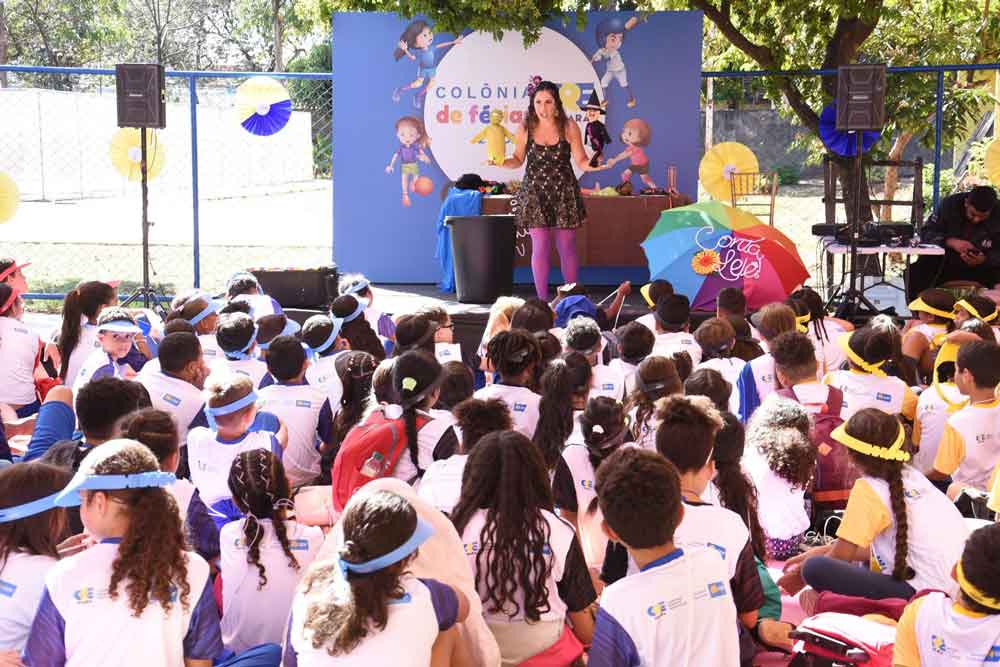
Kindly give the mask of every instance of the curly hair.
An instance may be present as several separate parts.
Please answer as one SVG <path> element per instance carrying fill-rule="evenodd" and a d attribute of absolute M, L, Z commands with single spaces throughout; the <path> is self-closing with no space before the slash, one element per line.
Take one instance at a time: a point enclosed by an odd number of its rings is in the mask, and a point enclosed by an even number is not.
<path fill-rule="evenodd" d="M 362 314 L 349 322 L 344 322 L 339 336 L 345 338 L 350 344 L 350 349 L 367 352 L 380 361 L 386 357 L 385 348 L 368 321 Z M 349 316 L 355 312 L 360 302 L 352 295 L 341 295 L 331 303 L 330 311 L 334 317 L 344 318 Z"/>
<path fill-rule="evenodd" d="M 508 406 L 505 402 L 499 399 L 493 399 L 483 400 L 470 398 L 457 405 L 453 411 L 457 424 L 461 433 L 462 445 L 462 453 L 469 454 L 482 438 L 489 433 L 496 431 L 506 431 L 513 428 L 512 422 Z"/>
<path fill-rule="evenodd" d="M 622 445 L 625 440 L 632 440 L 628 427 L 627 414 L 622 403 L 606 396 L 599 396 L 589 400 L 586 408 L 580 418 L 580 422 L 591 465 L 595 471 L 601 466 L 602 462 Z"/>
<path fill-rule="evenodd" d="M 542 352 L 540 344 L 537 338 L 526 330 L 512 328 L 498 333 L 488 343 L 486 349 L 486 357 L 505 382 L 517 380 L 541 362 Z"/>
<path fill-rule="evenodd" d="M 453 512 L 453 523 L 461 536 L 475 513 L 485 510 L 485 522 L 478 538 L 480 546 L 475 559 L 476 588 L 482 592 L 484 609 L 491 613 L 508 613 L 512 618 L 522 612 L 529 622 L 537 622 L 550 608 L 547 582 L 552 569 L 552 562 L 544 553 L 550 537 L 550 527 L 541 511 L 553 511 L 552 491 L 545 464 L 538 450 L 527 437 L 515 431 L 493 432 L 482 438 L 470 455 L 464 472 L 460 499 Z"/>
<path fill-rule="evenodd" d="M 719 411 L 727 411 L 733 388 L 730 382 L 717 370 L 710 368 L 698 368 L 684 382 L 684 394 L 689 395 L 696 395 L 708 397 Z"/>
<path fill-rule="evenodd" d="M 681 474 L 702 469 L 708 463 L 714 447 L 716 434 L 723 426 L 723 421 L 719 413 L 708 398 L 701 396 L 690 396 L 672 395 L 658 401 L 656 415 L 660 420 L 656 438 L 657 451 L 676 465 Z"/>
<path fill-rule="evenodd" d="M 157 601 L 166 612 L 170 610 L 178 594 L 182 607 L 190 608 L 190 586 L 188 579 L 185 536 L 177 504 L 168 490 L 154 487 L 108 491 L 84 491 L 84 502 L 89 503 L 98 494 L 103 494 L 117 502 L 127 519 L 127 527 L 112 565 L 109 593 L 112 599 L 117 599 L 119 585 L 124 584 L 133 615 L 139 618 L 150 602 Z M 92 450 L 81 462 L 80 471 L 90 475 L 125 475 L 159 471 L 159 463 L 153 453 L 145 446 L 134 440 L 120 439 L 107 442 Z"/>
<path fill-rule="evenodd" d="M 305 576 L 301 589 L 308 601 L 303 629 L 311 633 L 312 648 L 319 649 L 325 645 L 330 656 L 349 654 L 369 635 L 384 630 L 388 622 L 390 602 L 404 598 L 405 591 L 400 581 L 412 559 L 413 554 L 397 563 L 369 574 L 348 571 L 346 577 L 351 593 L 341 599 L 330 593 L 341 576 L 337 559 L 315 564 Z M 337 558 L 349 563 L 363 563 L 380 557 L 398 548 L 411 537 L 417 526 L 417 512 L 402 496 L 386 491 L 378 491 L 348 505 L 341 521 L 344 539 Z"/>
<path fill-rule="evenodd" d="M 814 345 L 808 335 L 795 331 L 783 333 L 773 339 L 769 345 L 769 351 L 774 360 L 775 368 L 783 374 L 793 384 L 811 379 L 815 379 L 818 365 Z"/>
<path fill-rule="evenodd" d="M 626 407 L 627 413 L 636 410 L 635 419 L 632 428 L 634 437 L 639 438 L 644 428 L 648 425 L 655 410 L 655 402 L 659 399 L 672 394 L 678 394 L 683 392 L 683 385 L 674 363 L 671 359 L 660 356 L 652 356 L 642 361 L 636 370 L 636 386 L 629 398 Z"/>
<path fill-rule="evenodd" d="M 807 489 L 815 474 L 817 455 L 817 449 L 810 437 L 811 421 L 808 413 L 799 403 L 776 395 L 767 397 L 760 407 L 753 414 L 746 428 L 746 442 L 764 456 L 770 469 L 779 477 L 796 488 Z"/>
<path fill-rule="evenodd" d="M 677 469 L 672 463 L 656 453 L 633 447 L 622 447 L 611 454 L 597 471 L 595 484 L 600 509 L 607 524 L 629 547 L 640 549 L 656 547 L 670 542 L 681 517 L 682 499 L 680 480 Z"/>
<path fill-rule="evenodd" d="M 554 361 L 544 373 L 541 380 L 541 399 L 539 405 L 539 417 L 533 439 L 534 443 L 542 454 L 547 468 L 552 471 L 559 461 L 567 439 L 573 431 L 574 403 L 576 399 L 586 399 L 590 389 L 593 371 L 586 357 L 576 352 L 570 352 L 561 359 Z"/>
<path fill-rule="evenodd" d="M 258 591 L 268 584 L 264 565 L 260 559 L 260 549 L 266 535 L 261 520 L 270 519 L 276 535 L 290 567 L 298 572 L 300 566 L 291 549 L 287 534 L 285 507 L 291 504 L 289 484 L 281 461 L 268 450 L 258 448 L 240 453 L 233 461 L 228 478 L 228 485 L 237 508 L 245 515 L 243 522 L 244 545 L 247 550 L 246 561 L 258 569 Z"/>
<path fill-rule="evenodd" d="M 890 505 L 896 527 L 895 558 L 891 577 L 899 581 L 911 580 L 915 575 L 915 571 L 907 564 L 908 552 L 908 513 L 905 500 L 902 473 L 905 463 L 877 458 L 849 449 L 848 452 L 851 460 L 863 474 L 886 481 L 889 487 Z M 856 413 L 845 423 L 845 429 L 848 434 L 864 442 L 888 448 L 897 438 L 901 424 L 895 416 L 873 408 L 865 408 Z M 902 447 L 904 452 L 911 452 L 913 447 L 908 433 Z"/>

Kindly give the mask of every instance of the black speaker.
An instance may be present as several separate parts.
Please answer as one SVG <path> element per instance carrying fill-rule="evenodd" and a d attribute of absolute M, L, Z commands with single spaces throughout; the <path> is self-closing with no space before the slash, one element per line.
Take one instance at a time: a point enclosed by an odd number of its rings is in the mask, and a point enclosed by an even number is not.
<path fill-rule="evenodd" d="M 882 130 L 885 123 L 885 101 L 886 69 L 884 63 L 875 65 L 846 65 L 838 67 L 838 72 L 836 130 L 841 131 L 861 131 Z"/>
<path fill-rule="evenodd" d="M 264 291 L 277 301 L 283 308 L 314 308 L 325 309 L 337 296 L 337 285 L 339 277 L 336 265 L 332 264 L 316 267 L 299 269 L 265 268 L 254 268 L 248 269 L 259 281 Z"/>
<path fill-rule="evenodd" d="M 166 128 L 165 103 L 165 74 L 163 66 L 154 64 L 117 64 L 116 71 L 117 110 L 119 127 L 152 128 Z"/>

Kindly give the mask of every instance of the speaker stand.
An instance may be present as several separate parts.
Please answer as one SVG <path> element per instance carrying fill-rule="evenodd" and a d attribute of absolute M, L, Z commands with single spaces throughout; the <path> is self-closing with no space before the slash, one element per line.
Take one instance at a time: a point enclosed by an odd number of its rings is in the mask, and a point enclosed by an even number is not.
<path fill-rule="evenodd" d="M 151 287 L 149 275 L 150 271 L 149 248 L 149 229 L 151 224 L 148 218 L 148 176 L 147 147 L 147 127 L 140 127 L 140 146 L 141 154 L 140 163 L 141 185 L 142 269 L 142 283 L 140 287 L 125 299 L 121 305 L 125 308 L 141 299 L 145 308 L 151 308 L 161 316 L 165 318 L 166 312 L 161 303 L 167 299 L 160 295 Z"/>
<path fill-rule="evenodd" d="M 856 317 L 876 315 L 880 312 L 857 286 L 858 274 L 858 244 L 862 230 L 861 220 L 862 202 L 862 168 L 862 150 L 863 134 L 861 130 L 856 130 L 856 144 L 855 167 L 856 188 L 853 221 L 849 221 L 850 233 L 850 277 L 849 286 L 842 294 L 840 304 L 836 312 L 836 317 L 851 321 Z"/>

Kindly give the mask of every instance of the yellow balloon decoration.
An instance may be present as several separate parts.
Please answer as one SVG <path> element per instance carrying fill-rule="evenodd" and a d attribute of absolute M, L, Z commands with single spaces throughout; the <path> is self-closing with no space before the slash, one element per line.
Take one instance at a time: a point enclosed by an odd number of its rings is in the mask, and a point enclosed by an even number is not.
<path fill-rule="evenodd" d="M 581 93 L 580 87 L 575 83 L 564 83 L 560 86 L 559 95 L 566 113 L 572 114 L 580 113 L 581 111 L 578 105 Z"/>
<path fill-rule="evenodd" d="M 744 145 L 736 142 L 723 142 L 716 145 L 705 154 L 699 166 L 699 179 L 703 187 L 714 199 L 728 203 L 732 199 L 731 184 L 731 174 L 737 173 L 759 172 L 759 164 L 753 152 Z M 747 192 L 737 192 L 739 196 Z"/>
<path fill-rule="evenodd" d="M 18 188 L 12 179 L 4 173 L 0 171 L 0 224 L 7 222 L 13 218 L 19 204 L 20 199 Z"/>
<path fill-rule="evenodd" d="M 984 158 L 984 167 L 987 177 L 992 184 L 996 185 L 1000 185 L 1000 140 L 994 140 L 988 145 Z"/>
<path fill-rule="evenodd" d="M 121 128 L 114 133 L 110 146 L 109 153 L 112 164 L 119 173 L 130 181 L 139 181 L 141 177 L 141 143 L 140 130 L 136 128 Z M 162 171 L 166 163 L 165 147 L 158 137 L 156 131 L 147 129 L 146 133 L 147 139 L 147 178 L 151 180 L 157 177 Z"/>

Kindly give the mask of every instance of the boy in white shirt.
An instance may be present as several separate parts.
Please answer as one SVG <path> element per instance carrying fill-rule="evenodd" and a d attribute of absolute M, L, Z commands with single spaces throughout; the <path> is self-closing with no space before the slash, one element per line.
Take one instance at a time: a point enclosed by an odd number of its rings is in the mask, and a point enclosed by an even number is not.
<path fill-rule="evenodd" d="M 160 370 L 140 373 L 135 379 L 147 389 L 153 407 L 171 414 L 177 426 L 179 439 L 183 448 L 186 444 L 188 430 L 193 426 L 204 406 L 204 398 L 201 392 L 209 372 L 197 337 L 190 333 L 171 333 L 164 337 L 158 349 L 158 357 Z"/>
<path fill-rule="evenodd" d="M 656 339 L 652 354 L 671 358 L 675 353 L 683 351 L 687 352 L 695 366 L 701 362 L 702 350 L 689 330 L 690 322 L 690 306 L 688 298 L 684 295 L 674 294 L 662 298 L 657 302 L 656 309 L 654 313 L 656 322 Z"/>
<path fill-rule="evenodd" d="M 622 400 L 625 393 L 625 378 L 617 368 L 597 363 L 601 354 L 603 340 L 600 329 L 595 320 L 585 317 L 576 317 L 567 323 L 565 338 L 567 351 L 573 351 L 578 352 L 585 356 L 593 369 L 593 384 L 590 394 L 592 398 L 598 396 L 606 396 L 615 400 Z"/>
<path fill-rule="evenodd" d="M 658 279 L 650 282 L 642 286 L 639 291 L 648 307 L 650 312 L 639 317 L 634 321 L 649 329 L 652 333 L 657 334 L 655 313 L 657 304 L 660 299 L 674 294 L 674 290 L 672 285 L 669 281 Z"/>
<path fill-rule="evenodd" d="M 258 328 L 251 316 L 243 313 L 233 313 L 220 316 L 216 334 L 216 340 L 219 348 L 224 356 L 212 363 L 212 372 L 218 372 L 226 370 L 250 377 L 255 388 L 259 387 L 267 371 L 267 365 L 256 357 L 256 345 Z"/>
<path fill-rule="evenodd" d="M 290 486 L 294 488 L 311 483 L 320 475 L 320 447 L 332 440 L 333 412 L 325 393 L 318 387 L 311 386 L 305 380 L 308 364 L 304 350 L 297 338 L 290 336 L 280 336 L 271 342 L 268 353 L 267 368 L 276 383 L 259 390 L 259 407 L 277 416 L 288 431 L 288 440 L 282 459 Z"/>
<path fill-rule="evenodd" d="M 677 468 L 656 453 L 624 446 L 611 455 L 598 470 L 596 485 L 603 518 L 602 527 L 610 540 L 623 544 L 640 571 L 605 588 L 600 599 L 589 663 L 606 667 L 631 666 L 650 667 L 669 664 L 699 664 L 735 667 L 740 664 L 740 645 L 733 599 L 726 564 L 714 547 L 689 545 L 678 549 L 673 537 L 685 514 Z"/>
<path fill-rule="evenodd" d="M 989 491 L 992 474 L 1000 458 L 1000 402 L 994 396 L 995 387 L 1000 383 L 1000 345 L 986 341 L 973 341 L 962 346 L 958 353 L 956 364 L 955 382 L 962 394 L 968 397 L 970 403 L 948 418 L 940 446 L 937 452 L 929 478 L 939 480 L 951 475 L 957 494 L 963 486 Z"/>
<path fill-rule="evenodd" d="M 753 412 L 767 396 L 777 388 L 773 357 L 766 353 L 747 363 L 741 371 L 736 387 L 739 394 L 740 406 L 739 418 L 744 422 L 748 421 Z M 751 317 L 751 321 L 760 333 L 763 342 L 768 344 L 779 335 L 788 331 L 795 331 L 797 325 L 795 312 L 787 305 L 775 303 L 765 306 Z"/>
<path fill-rule="evenodd" d="M 636 389 L 635 374 L 639 364 L 651 354 L 655 341 L 655 336 L 650 329 L 636 322 L 631 322 L 617 332 L 620 342 L 621 357 L 610 361 L 608 366 L 619 371 L 625 377 L 625 396 L 629 398 Z"/>

